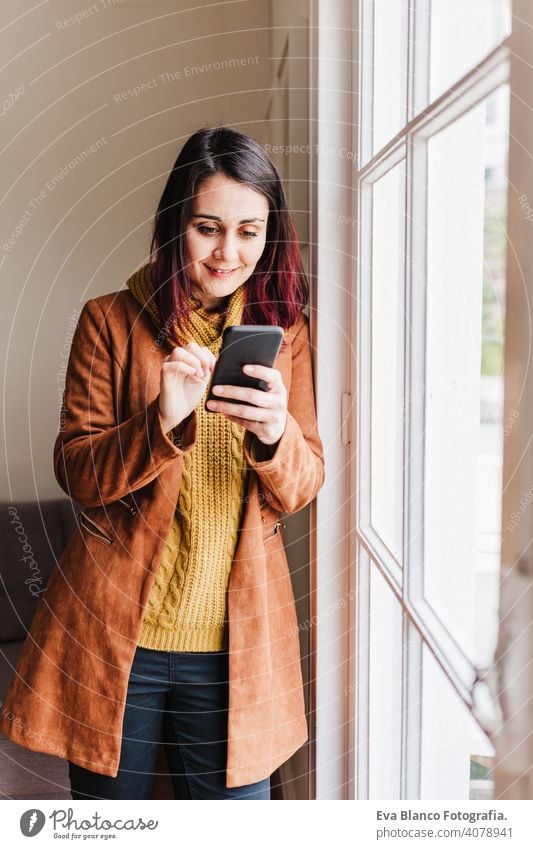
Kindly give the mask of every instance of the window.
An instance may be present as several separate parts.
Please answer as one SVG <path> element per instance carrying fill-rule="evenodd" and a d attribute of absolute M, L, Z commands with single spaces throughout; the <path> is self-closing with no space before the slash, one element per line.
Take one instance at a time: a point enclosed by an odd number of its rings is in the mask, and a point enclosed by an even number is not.
<path fill-rule="evenodd" d="M 357 553 L 357 614 L 354 654 L 356 690 L 356 798 L 491 798 L 493 749 L 488 736 L 498 717 L 492 688 L 478 684 L 490 671 L 497 638 L 504 427 L 503 412 L 507 165 L 509 130 L 509 62 L 510 4 L 504 0 L 445 0 L 362 0 L 359 4 L 358 187 L 357 316 L 357 512 L 355 526 Z"/>

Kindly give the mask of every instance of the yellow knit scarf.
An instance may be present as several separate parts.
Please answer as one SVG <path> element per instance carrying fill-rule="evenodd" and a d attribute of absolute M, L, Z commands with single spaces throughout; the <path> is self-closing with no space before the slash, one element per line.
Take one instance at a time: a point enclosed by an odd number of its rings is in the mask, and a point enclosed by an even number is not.
<path fill-rule="evenodd" d="M 211 344 L 218 351 L 225 327 L 241 324 L 245 303 L 245 284 L 241 284 L 228 299 L 228 304 L 224 311 L 207 312 L 195 297 L 186 297 L 190 311 L 183 332 L 176 321 L 174 327 L 180 343 L 184 345 L 189 341 L 193 340 L 212 349 Z M 150 274 L 149 262 L 133 274 L 127 281 L 127 285 L 136 299 L 150 315 L 159 333 L 168 339 L 173 344 L 169 329 L 162 326 L 156 299 Z"/>
<path fill-rule="evenodd" d="M 177 507 L 144 615 L 139 644 L 149 648 L 178 651 L 217 651 L 227 645 L 225 623 L 227 583 L 236 544 L 243 503 L 246 463 L 242 450 L 245 427 L 228 421 L 224 415 L 205 411 L 206 390 L 196 409 L 198 420 L 198 434 L 194 447 L 184 454 L 182 479 Z M 229 298 L 225 312 L 208 313 L 195 299 L 189 299 L 191 310 L 183 332 L 176 324 L 176 332 L 183 345 L 191 338 L 218 355 L 224 327 L 242 323 L 245 297 L 244 283 Z M 150 315 L 158 331 L 169 337 L 162 326 L 147 263 L 126 281 L 131 293 Z"/>

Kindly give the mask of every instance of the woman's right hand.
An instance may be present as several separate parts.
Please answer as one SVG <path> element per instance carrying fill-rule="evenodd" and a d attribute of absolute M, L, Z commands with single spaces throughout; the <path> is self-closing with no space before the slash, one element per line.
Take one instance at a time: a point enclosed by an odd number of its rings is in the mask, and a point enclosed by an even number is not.
<path fill-rule="evenodd" d="M 159 413 L 163 430 L 168 433 L 182 421 L 195 409 L 202 397 L 216 361 L 214 354 L 206 347 L 202 347 L 192 340 L 185 347 L 175 347 L 162 363 L 160 378 Z"/>

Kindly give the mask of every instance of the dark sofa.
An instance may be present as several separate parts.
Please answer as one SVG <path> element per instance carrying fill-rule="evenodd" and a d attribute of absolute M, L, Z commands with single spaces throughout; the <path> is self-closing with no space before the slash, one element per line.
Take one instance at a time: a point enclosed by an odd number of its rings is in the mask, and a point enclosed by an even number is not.
<path fill-rule="evenodd" d="M 0 696 L 2 702 L 15 671 L 17 659 L 33 617 L 38 602 L 53 567 L 75 526 L 75 508 L 67 498 L 48 501 L 21 503 L 0 503 Z M 59 758 L 26 749 L 13 743 L 0 734 L 0 798 L 29 799 L 71 799 L 67 762 Z"/>

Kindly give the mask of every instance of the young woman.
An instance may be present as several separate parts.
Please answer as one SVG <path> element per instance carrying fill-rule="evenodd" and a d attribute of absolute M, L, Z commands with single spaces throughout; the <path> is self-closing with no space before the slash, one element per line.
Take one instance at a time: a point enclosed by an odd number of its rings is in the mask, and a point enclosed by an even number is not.
<path fill-rule="evenodd" d="M 77 502 L 79 523 L 50 578 L 20 656 L 15 677 L 5 701 L 0 730 L 19 744 L 68 759 L 73 798 L 151 799 L 155 765 L 164 728 L 171 736 L 165 750 L 177 798 L 269 799 L 270 774 L 307 740 L 295 603 L 280 528 L 280 515 L 295 512 L 312 500 L 324 482 L 323 448 L 317 429 L 307 317 L 302 311 L 309 295 L 295 234 L 278 172 L 257 141 L 224 127 L 200 130 L 187 140 L 172 169 L 155 215 L 150 261 L 128 279 L 126 289 L 89 300 L 82 309 L 68 364 L 62 419 L 54 450 L 54 470 L 61 487 Z M 266 382 L 266 391 L 227 385 L 213 388 L 219 400 L 203 407 L 224 327 L 237 324 L 281 325 L 286 333 L 273 369 L 250 363 L 248 371 Z"/>

